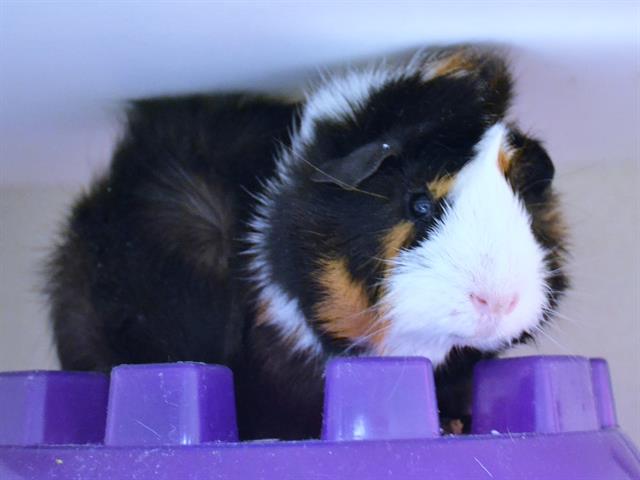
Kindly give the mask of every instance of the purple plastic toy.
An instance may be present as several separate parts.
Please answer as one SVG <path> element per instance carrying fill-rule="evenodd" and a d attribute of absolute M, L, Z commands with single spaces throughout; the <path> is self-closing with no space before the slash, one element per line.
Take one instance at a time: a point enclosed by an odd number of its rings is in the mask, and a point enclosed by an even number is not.
<path fill-rule="evenodd" d="M 0 479 L 256 479 L 275 480 L 298 479 L 520 479 L 640 479 L 640 454 L 617 426 L 606 361 L 574 357 L 521 357 L 480 363 L 474 377 L 473 434 L 465 436 L 439 436 L 432 366 L 422 358 L 354 358 L 334 360 L 327 366 L 322 440 L 237 442 L 231 371 L 223 367 L 189 363 L 117 367 L 112 373 L 109 394 L 107 378 L 97 374 L 49 372 L 0 373 Z"/>
<path fill-rule="evenodd" d="M 113 369 L 111 376 L 111 387 L 104 445 L 140 446 L 145 445 L 184 445 L 218 441 L 238 441 L 232 375 L 231 370 L 223 366 L 184 363 L 137 366 L 125 365 Z"/>
<path fill-rule="evenodd" d="M 0 374 L 0 445 L 38 445 L 45 444 L 98 443 L 102 442 L 105 430 L 105 414 L 107 410 L 108 379 L 104 375 L 91 373 L 57 372 L 42 372 L 6 373 Z"/>
<path fill-rule="evenodd" d="M 371 357 L 348 361 L 336 360 L 329 362 L 326 371 L 325 397 L 322 440 L 364 440 L 426 438 L 439 437 L 439 424 L 433 374 L 430 362 L 424 358 L 409 358 L 391 360 Z"/>

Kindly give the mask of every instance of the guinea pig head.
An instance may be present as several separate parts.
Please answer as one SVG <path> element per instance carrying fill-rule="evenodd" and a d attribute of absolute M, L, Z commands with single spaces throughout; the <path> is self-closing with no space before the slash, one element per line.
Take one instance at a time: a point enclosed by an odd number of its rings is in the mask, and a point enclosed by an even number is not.
<path fill-rule="evenodd" d="M 436 191 L 427 197 L 438 211 L 419 240 L 402 249 L 392 260 L 381 303 L 385 305 L 389 328 L 378 348 L 381 352 L 398 355 L 426 354 L 436 362 L 440 362 L 453 347 L 472 347 L 488 351 L 499 350 L 525 334 L 535 332 L 553 305 L 557 287 L 550 280 L 558 267 L 550 258 L 550 250 L 536 236 L 531 212 L 514 184 L 509 181 L 508 170 L 516 155 L 508 142 L 509 131 L 502 123 L 489 127 L 475 147 L 469 161 L 454 175 L 445 178 L 446 185 L 439 187 L 436 179 Z"/>
<path fill-rule="evenodd" d="M 494 352 L 537 331 L 547 318 L 567 283 L 562 270 L 565 233 L 552 188 L 553 165 L 539 142 L 526 136 L 504 120 L 511 93 L 507 68 L 500 57 L 463 48 L 418 57 L 402 67 L 370 69 L 331 79 L 308 95 L 289 148 L 283 148 L 276 178 L 266 186 L 253 226 L 252 241 L 253 266 L 259 289 L 257 325 L 275 329 L 294 349 L 341 354 L 346 352 L 388 355 L 423 355 L 440 364 L 456 346 Z"/>

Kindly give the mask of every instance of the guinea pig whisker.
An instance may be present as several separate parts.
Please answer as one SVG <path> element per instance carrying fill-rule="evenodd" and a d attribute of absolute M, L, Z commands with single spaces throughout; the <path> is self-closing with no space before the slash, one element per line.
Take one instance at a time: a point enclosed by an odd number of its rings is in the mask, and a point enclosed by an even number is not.
<path fill-rule="evenodd" d="M 372 313 L 379 309 L 380 307 L 379 303 L 374 303 L 374 304 L 353 314 L 346 317 L 344 318 L 349 319 L 354 319 L 367 314 Z M 372 326 L 373 325 L 379 322 L 372 322 Z"/>
<path fill-rule="evenodd" d="M 376 312 L 380 309 L 380 302 L 375 302 L 375 303 L 366 308 L 361 310 L 354 314 L 344 317 L 347 319 L 353 319 L 363 315 Z M 372 328 L 380 322 L 380 316 L 375 316 L 376 320 L 372 322 L 368 329 L 363 333 L 365 334 Z"/>
<path fill-rule="evenodd" d="M 544 326 L 547 328 L 551 331 L 557 331 L 559 334 L 564 335 L 566 334 L 566 331 L 562 329 L 560 325 L 556 322 L 549 322 Z"/>
<path fill-rule="evenodd" d="M 300 157 L 302 161 L 306 163 L 319 172 L 323 174 L 340 185 L 347 190 L 368 195 L 388 201 L 389 201 L 389 198 L 383 195 L 368 191 L 360 189 L 341 180 L 334 177 L 323 170 L 311 162 L 304 158 Z"/>
<path fill-rule="evenodd" d="M 243 185 L 240 185 L 240 189 L 256 202 L 261 202 L 262 198 L 260 193 L 253 192 Z M 265 186 L 266 185 L 261 185 L 261 190 L 264 190 Z"/>
<path fill-rule="evenodd" d="M 548 208 L 548 202 L 527 202 L 525 206 L 537 208 L 538 207 Z"/>
<path fill-rule="evenodd" d="M 386 331 L 391 328 L 391 324 L 386 324 L 377 329 L 373 331 L 369 331 L 369 329 L 362 335 L 352 342 L 352 344 L 344 350 L 343 350 L 342 354 L 345 355 L 349 353 L 353 349 L 364 344 L 369 340 L 377 335 Z"/>
<path fill-rule="evenodd" d="M 535 326 L 534 328 L 534 332 L 539 333 L 542 335 L 564 352 L 567 353 L 570 351 L 567 347 L 563 345 L 559 342 L 543 329 L 543 327 L 539 326 Z"/>
<path fill-rule="evenodd" d="M 455 152 L 455 149 L 450 146 L 436 140 L 434 140 L 432 139 L 430 143 L 434 144 L 433 145 L 441 147 L 446 150 L 450 152 Z"/>
<path fill-rule="evenodd" d="M 551 269 L 546 271 L 547 276 L 551 278 L 552 278 L 558 275 L 559 274 L 564 274 L 564 269 L 560 268 Z"/>
<path fill-rule="evenodd" d="M 392 266 L 395 264 L 393 260 L 394 259 L 390 259 L 374 256 L 370 258 L 373 260 L 379 262 L 386 265 L 387 266 Z"/>
<path fill-rule="evenodd" d="M 333 244 L 338 247 L 351 244 L 355 240 L 361 237 L 377 237 L 387 232 L 387 229 L 377 229 L 379 230 L 368 231 L 357 233 L 350 236 L 347 236 L 340 241 Z"/>
<path fill-rule="evenodd" d="M 539 179 L 528 183 L 524 185 L 519 193 L 521 194 L 519 195 L 523 195 L 527 193 L 532 189 L 537 186 L 541 184 L 543 184 L 549 181 L 548 179 Z"/>
<path fill-rule="evenodd" d="M 305 229 L 299 230 L 300 233 L 316 236 L 320 237 L 324 237 L 325 235 L 325 234 L 311 230 Z"/>
<path fill-rule="evenodd" d="M 574 325 L 578 325 L 581 327 L 584 325 L 590 325 L 586 323 L 582 322 L 580 322 L 577 320 L 559 312 L 560 311 L 550 311 L 551 314 L 556 318 L 558 318 L 562 320 L 565 320 Z"/>

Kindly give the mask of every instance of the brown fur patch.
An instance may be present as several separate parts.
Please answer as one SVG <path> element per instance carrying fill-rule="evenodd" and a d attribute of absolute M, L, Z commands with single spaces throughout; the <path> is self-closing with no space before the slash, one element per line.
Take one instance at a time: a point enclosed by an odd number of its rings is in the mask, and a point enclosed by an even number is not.
<path fill-rule="evenodd" d="M 551 245 L 555 245 L 560 251 L 564 252 L 565 248 L 565 241 L 568 236 L 569 230 L 561 211 L 558 205 L 558 201 L 555 194 L 550 193 L 544 208 L 534 209 L 534 227 L 539 234 L 543 236 L 543 239 Z"/>
<path fill-rule="evenodd" d="M 459 72 L 468 72 L 473 70 L 476 66 L 469 54 L 463 51 L 460 51 L 453 54 L 449 57 L 442 60 L 435 72 L 435 77 L 453 74 Z"/>
<path fill-rule="evenodd" d="M 513 155 L 508 151 L 503 148 L 500 148 L 498 156 L 498 165 L 502 173 L 506 176 L 508 176 L 512 165 L 513 159 Z"/>
<path fill-rule="evenodd" d="M 319 275 L 318 281 L 324 292 L 324 297 L 315 307 L 316 316 L 322 325 L 323 329 L 335 337 L 343 339 L 356 340 L 372 332 L 374 323 L 378 319 L 375 310 L 371 310 L 367 293 L 363 284 L 353 279 L 348 269 L 345 258 L 324 260 Z"/>
<path fill-rule="evenodd" d="M 271 316 L 269 311 L 270 309 L 270 303 L 264 300 L 260 300 L 256 308 L 255 315 L 255 324 L 260 325 L 269 324 L 271 321 Z"/>
<path fill-rule="evenodd" d="M 449 192 L 454 184 L 455 176 L 449 175 L 445 175 L 432 181 L 427 184 L 428 189 L 434 199 L 440 199 L 446 196 Z"/>
<path fill-rule="evenodd" d="M 400 250 L 408 245 L 414 237 L 415 233 L 415 228 L 413 223 L 408 221 L 402 221 L 391 228 L 383 238 L 382 240 L 383 250 L 383 258 L 387 260 L 391 259 L 397 255 Z"/>

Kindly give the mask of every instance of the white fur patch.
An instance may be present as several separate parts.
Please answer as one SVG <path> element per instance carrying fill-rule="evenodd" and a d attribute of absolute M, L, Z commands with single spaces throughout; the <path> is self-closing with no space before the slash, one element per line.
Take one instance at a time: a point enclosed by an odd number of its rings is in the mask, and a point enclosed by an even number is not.
<path fill-rule="evenodd" d="M 360 71 L 349 71 L 345 75 L 332 77 L 327 80 L 317 89 L 306 96 L 306 100 L 302 115 L 300 128 L 296 140 L 304 144 L 310 143 L 314 140 L 316 122 L 320 120 L 326 120 L 343 121 L 349 119 L 353 119 L 357 110 L 363 107 L 365 102 L 375 90 L 379 89 L 399 72 L 387 69 L 379 68 L 371 68 Z"/>
<path fill-rule="evenodd" d="M 277 180 L 268 182 L 265 186 L 265 193 L 257 197 L 257 211 L 251 222 L 251 232 L 247 238 L 252 246 L 246 253 L 253 257 L 250 268 L 258 293 L 258 303 L 266 306 L 266 317 L 269 324 L 277 328 L 282 338 L 288 341 L 294 351 L 306 351 L 318 356 L 322 351 L 322 346 L 316 334 L 309 325 L 306 318 L 300 309 L 297 300 L 289 297 L 277 284 L 273 279 L 271 268 L 267 259 L 266 239 L 270 228 L 268 219 L 270 218 L 273 205 L 271 198 L 285 185 L 286 177 L 281 175 Z"/>
<path fill-rule="evenodd" d="M 447 200 L 449 205 L 443 216 L 424 241 L 414 248 L 400 252 L 389 278 L 388 293 L 383 300 L 390 312 L 391 326 L 379 353 L 389 355 L 424 355 L 437 364 L 443 362 L 450 350 L 457 346 L 470 346 L 484 350 L 492 350 L 509 343 L 524 332 L 536 328 L 547 306 L 545 253 L 532 234 L 530 217 L 498 168 L 498 155 L 506 133 L 505 125 L 497 124 L 489 129 L 476 147 L 475 157 L 459 172 Z M 479 315 L 470 300 L 470 295 L 478 293 L 489 298 L 518 296 L 518 303 L 512 312 L 493 316 L 487 332 L 487 318 Z"/>
<path fill-rule="evenodd" d="M 276 326 L 284 338 L 291 340 L 294 351 L 310 351 L 316 354 L 320 354 L 322 350 L 321 346 L 315 333 L 309 326 L 295 299 L 291 299 L 279 288 L 275 284 L 264 286 L 260 294 L 260 298 L 264 301 L 267 306 L 267 317 L 271 319 L 272 325 Z"/>

